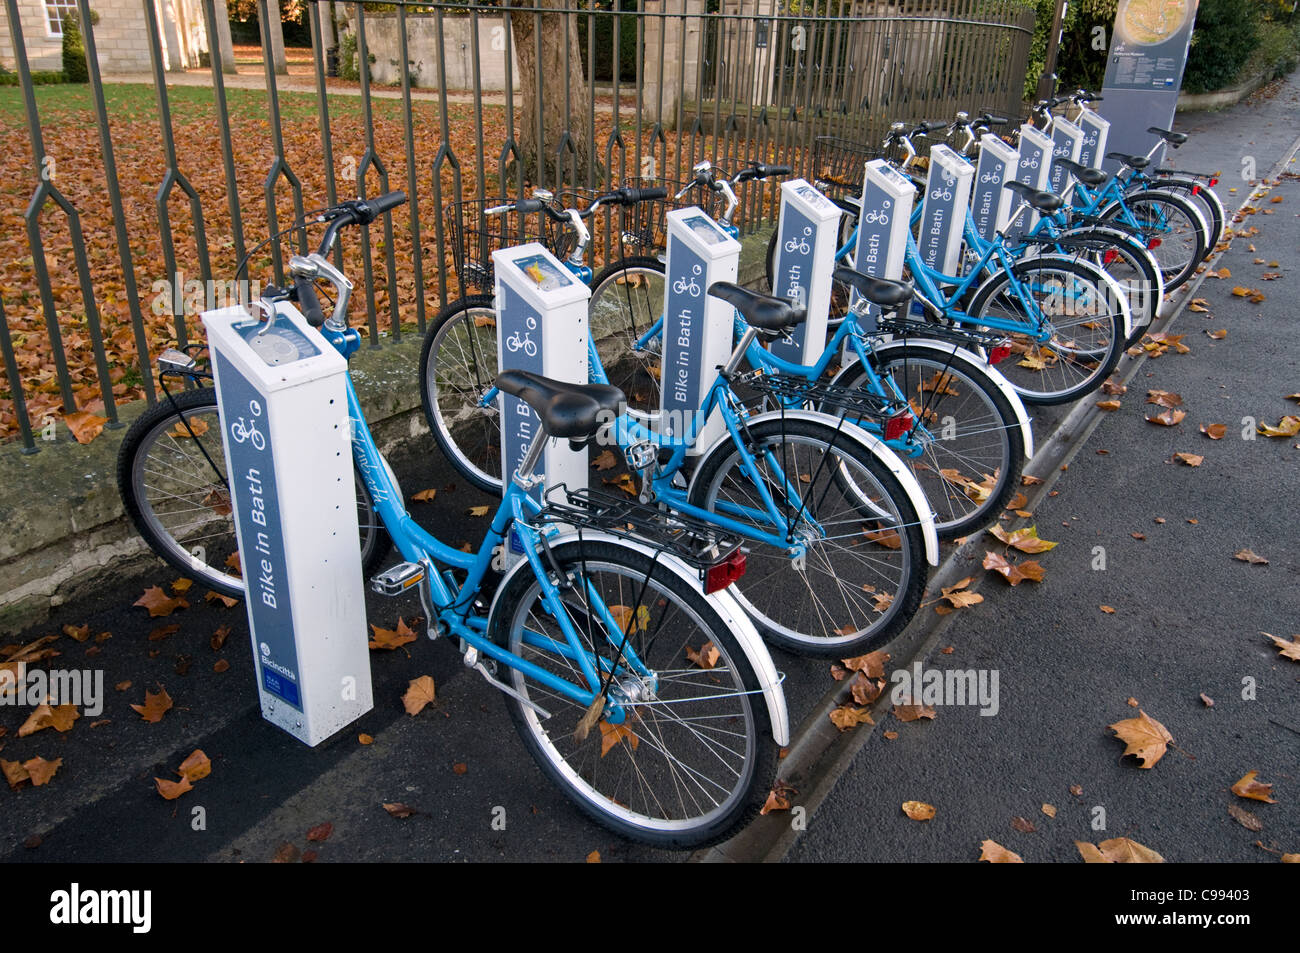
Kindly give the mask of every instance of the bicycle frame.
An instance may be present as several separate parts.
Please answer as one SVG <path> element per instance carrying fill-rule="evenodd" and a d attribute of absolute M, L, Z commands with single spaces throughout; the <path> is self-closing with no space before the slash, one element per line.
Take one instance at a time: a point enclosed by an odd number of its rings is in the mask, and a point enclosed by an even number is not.
<path fill-rule="evenodd" d="M 479 653 L 520 672 L 544 686 L 583 705 L 590 705 L 600 693 L 602 678 L 609 676 L 610 662 L 583 648 L 579 635 L 563 607 L 559 591 L 541 557 L 546 538 L 559 532 L 553 527 L 540 531 L 527 521 L 541 510 L 541 506 L 517 479 L 507 480 L 502 497 L 478 551 L 469 553 L 452 548 L 419 526 L 402 504 L 401 495 L 372 437 L 349 376 L 346 385 L 354 460 L 370 492 L 375 509 L 398 550 L 407 561 L 419 564 L 426 570 L 420 593 L 432 625 L 435 614 L 439 625 Z M 519 535 L 523 553 L 541 587 L 544 604 L 565 635 L 563 644 L 533 631 L 525 634 L 526 644 L 558 654 L 576 663 L 587 683 L 582 687 L 560 677 L 494 643 L 487 633 L 487 617 L 472 614 L 474 598 L 492 566 L 497 548 L 506 545 L 509 531 Z M 360 335 L 353 329 L 337 331 L 326 328 L 321 333 L 347 359 L 360 347 Z M 621 632 L 623 627 L 586 579 L 586 602 L 595 609 L 607 632 Z M 630 640 L 622 648 L 623 663 L 640 676 L 652 675 L 637 656 Z M 607 699 L 605 715 L 612 723 L 621 724 L 627 713 L 614 696 Z M 462 570 L 468 575 L 459 586 L 449 577 L 448 570 Z"/>

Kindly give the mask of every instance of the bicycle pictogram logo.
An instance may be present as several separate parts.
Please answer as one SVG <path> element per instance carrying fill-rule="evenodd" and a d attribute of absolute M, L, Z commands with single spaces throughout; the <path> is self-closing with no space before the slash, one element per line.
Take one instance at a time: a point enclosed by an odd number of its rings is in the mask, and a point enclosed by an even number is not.
<path fill-rule="evenodd" d="M 699 284 L 695 279 L 702 273 L 702 269 L 700 265 L 694 265 L 692 268 L 692 275 L 689 280 L 684 277 L 680 277 L 674 282 L 673 289 L 676 294 L 686 294 L 692 297 L 698 297 L 701 293 L 701 288 Z"/>
<path fill-rule="evenodd" d="M 245 418 L 241 416 L 230 425 L 231 436 L 239 445 L 249 441 L 255 449 L 261 452 L 265 447 L 265 437 L 254 422 L 245 423 Z"/>
<path fill-rule="evenodd" d="M 810 253 L 811 247 L 807 238 L 812 235 L 812 227 L 804 227 L 802 237 L 796 236 L 790 238 L 785 244 L 785 252 L 790 253 L 797 252 L 805 255 Z"/>

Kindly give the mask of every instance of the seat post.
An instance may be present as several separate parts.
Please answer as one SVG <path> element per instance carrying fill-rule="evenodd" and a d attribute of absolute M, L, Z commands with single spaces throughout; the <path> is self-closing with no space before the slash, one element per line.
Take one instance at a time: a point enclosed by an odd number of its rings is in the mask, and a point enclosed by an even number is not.
<path fill-rule="evenodd" d="M 729 375 L 734 373 L 743 359 L 748 348 L 757 336 L 757 328 L 747 327 L 726 365 L 722 369 L 723 375 Z"/>
<path fill-rule="evenodd" d="M 515 477 L 516 482 L 526 489 L 530 489 L 536 484 L 537 480 L 532 478 L 532 474 L 542 454 L 546 443 L 550 438 L 543 427 L 529 446 L 529 450 L 521 462 Z"/>

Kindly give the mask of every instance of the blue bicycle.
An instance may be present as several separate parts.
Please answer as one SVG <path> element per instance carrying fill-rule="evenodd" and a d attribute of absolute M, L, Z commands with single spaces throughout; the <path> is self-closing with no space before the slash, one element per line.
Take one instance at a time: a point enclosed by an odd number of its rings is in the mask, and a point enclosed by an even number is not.
<path fill-rule="evenodd" d="M 602 445 L 623 450 L 640 480 L 639 500 L 699 519 L 744 538 L 750 569 L 736 587 L 737 597 L 764 635 L 775 644 L 803 654 L 838 657 L 886 645 L 907 623 L 920 603 L 929 564 L 937 564 L 937 540 L 931 508 L 908 467 L 879 440 L 850 421 L 805 408 L 780 408 L 753 414 L 733 385 L 740 364 L 757 333 L 776 334 L 804 320 L 804 312 L 784 301 L 717 284 L 706 292 L 729 301 L 751 324 L 726 365 L 718 371 L 701 406 L 669 429 L 655 414 L 624 407 L 610 417 Z M 491 375 L 497 363 L 496 319 L 489 302 L 468 299 L 429 328 L 421 378 L 432 429 L 462 475 L 490 491 L 501 492 L 498 390 Z M 588 237 L 583 212 L 555 209 L 549 201 L 532 198 L 491 209 L 496 213 L 540 213 L 572 225 L 583 248 Z M 593 330 L 587 343 L 591 380 L 606 384 L 604 362 Z M 710 418 L 722 421 L 722 435 L 705 447 L 697 438 Z M 584 277 L 581 257 L 569 256 L 565 263 L 576 276 Z"/>
<path fill-rule="evenodd" d="M 499 386 L 534 408 L 544 428 L 508 484 L 481 543 L 473 553 L 450 547 L 419 526 L 404 508 L 402 492 L 375 445 L 349 380 L 347 391 L 353 455 L 369 505 L 403 560 L 372 578 L 371 589 L 388 597 L 419 593 L 431 638 L 444 637 L 459 648 L 465 664 L 501 692 L 525 746 L 541 768 L 586 815 L 626 837 L 667 848 L 694 848 L 726 838 L 760 809 L 774 779 L 777 747 L 790 739 L 780 675 L 729 587 L 745 570 L 738 539 L 708 525 L 599 492 L 543 492 L 534 470 L 547 440 L 591 441 L 623 397 L 614 387 L 566 385 L 524 372 L 506 371 L 497 378 Z M 130 485 L 150 545 L 165 536 L 175 545 L 154 549 L 185 574 L 230 580 L 209 517 L 199 521 L 208 541 L 205 560 L 179 558 L 190 551 L 181 524 L 161 525 L 152 514 L 177 502 L 212 516 L 220 511 L 212 495 L 228 497 L 215 393 L 208 387 L 183 407 L 161 407 L 133 452 L 142 462 L 127 471 L 146 476 Z M 345 358 L 360 348 L 360 335 L 345 322 L 351 283 L 327 258 L 341 227 L 368 224 L 406 199 L 400 192 L 328 208 L 317 220 L 329 224 L 316 254 L 291 259 L 292 288 L 267 290 L 250 322 L 285 320 L 294 304 Z M 170 350 L 162 360 L 169 372 L 199 378 L 203 370 L 190 355 Z M 315 289 L 322 280 L 333 287 L 334 307 L 326 318 Z M 226 505 L 224 516 L 232 552 L 234 531 Z M 505 566 L 508 549 L 523 555 Z"/>

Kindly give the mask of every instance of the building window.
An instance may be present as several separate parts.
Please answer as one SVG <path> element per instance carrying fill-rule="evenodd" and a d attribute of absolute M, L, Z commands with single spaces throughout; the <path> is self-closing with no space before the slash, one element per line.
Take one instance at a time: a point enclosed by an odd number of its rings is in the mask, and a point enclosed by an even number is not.
<path fill-rule="evenodd" d="M 62 25 L 64 17 L 70 15 L 76 16 L 76 0 L 45 0 L 45 9 L 48 28 L 51 36 L 62 38 Z"/>

